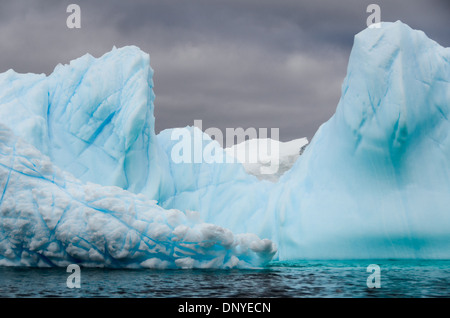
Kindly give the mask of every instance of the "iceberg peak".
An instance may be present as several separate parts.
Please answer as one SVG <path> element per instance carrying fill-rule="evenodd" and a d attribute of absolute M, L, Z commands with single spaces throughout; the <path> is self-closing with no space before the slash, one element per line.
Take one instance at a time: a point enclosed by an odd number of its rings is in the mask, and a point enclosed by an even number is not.
<path fill-rule="evenodd" d="M 433 130 L 436 123 L 449 116 L 448 97 L 448 92 L 450 80 L 450 52 L 426 36 L 424 32 L 415 30 L 399 21 L 392 23 L 382 23 L 379 29 L 368 28 L 355 36 L 355 43 L 349 60 L 348 73 L 342 89 L 342 96 L 336 114 L 337 119 L 345 122 L 352 131 L 357 146 L 363 139 L 375 145 L 401 148 L 412 135 L 419 133 L 423 136 L 429 130 Z"/>
<path fill-rule="evenodd" d="M 157 196 L 159 179 L 158 175 L 154 176 L 154 183 L 148 184 L 149 175 L 154 166 L 165 166 L 160 162 L 159 147 L 155 144 L 154 115 L 153 71 L 150 65 L 150 56 L 135 46 L 126 46 L 109 52 L 98 58 L 87 54 L 65 65 L 59 64 L 48 77 L 35 75 L 25 76 L 14 75 L 9 72 L 2 74 L 0 81 L 9 82 L 15 78 L 22 79 L 17 84 L 6 89 L 0 97 L 0 104 L 15 105 L 19 104 L 22 108 L 19 114 L 15 108 L 2 105 L 0 112 L 0 123 L 7 124 L 10 119 L 23 124 L 12 128 L 15 134 L 30 142 L 43 153 L 49 156 L 56 165 L 73 174 L 82 181 L 106 185 L 118 186 L 136 193 L 144 192 L 151 196 Z M 134 167 L 140 167 L 138 172 Z"/>

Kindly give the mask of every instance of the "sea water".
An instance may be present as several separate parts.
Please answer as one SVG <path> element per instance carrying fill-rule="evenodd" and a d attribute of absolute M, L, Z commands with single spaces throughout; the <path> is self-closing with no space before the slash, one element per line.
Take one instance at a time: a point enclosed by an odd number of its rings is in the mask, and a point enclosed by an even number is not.
<path fill-rule="evenodd" d="M 143 298 L 206 297 L 256 298 L 265 297 L 285 298 L 290 297 L 340 298 L 395 297 L 450 297 L 450 261 L 410 260 L 354 260 L 352 261 L 312 261 L 274 262 L 263 268 L 246 270 L 145 270 L 81 268 L 80 288 L 67 288 L 67 279 L 71 273 L 67 273 L 65 268 L 34 268 L 0 267 L 0 297 L 28 298 L 57 297 L 71 298 L 86 297 Z M 369 288 L 367 282 L 371 272 L 366 269 L 372 264 L 380 266 L 380 288 Z"/>

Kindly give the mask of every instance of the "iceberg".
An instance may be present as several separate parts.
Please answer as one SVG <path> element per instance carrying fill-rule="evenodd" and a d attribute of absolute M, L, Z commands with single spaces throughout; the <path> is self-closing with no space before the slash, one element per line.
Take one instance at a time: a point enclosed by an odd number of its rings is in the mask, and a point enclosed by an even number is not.
<path fill-rule="evenodd" d="M 66 65 L 58 65 L 52 74 L 18 74 L 11 69 L 0 76 L 0 265 L 19 266 L 65 266 L 73 262 L 86 266 L 172 268 L 225 268 L 262 266 L 272 260 L 401 258 L 450 259 L 450 128 L 449 123 L 450 93 L 450 49 L 442 47 L 422 33 L 398 21 L 394 23 L 382 22 L 380 28 L 367 28 L 356 35 L 340 100 L 334 115 L 321 126 L 310 142 L 305 137 L 284 143 L 269 139 L 252 139 L 225 149 L 207 134 L 196 127 L 171 128 L 155 134 L 153 75 L 149 55 L 132 46 L 112 50 L 99 58 L 86 55 Z M 228 159 L 178 162 L 173 155 L 181 139 L 190 145 L 189 155 Z M 251 163 L 245 156 L 268 146 L 278 150 Z M 274 174 L 260 173 L 273 159 L 279 163 Z"/>

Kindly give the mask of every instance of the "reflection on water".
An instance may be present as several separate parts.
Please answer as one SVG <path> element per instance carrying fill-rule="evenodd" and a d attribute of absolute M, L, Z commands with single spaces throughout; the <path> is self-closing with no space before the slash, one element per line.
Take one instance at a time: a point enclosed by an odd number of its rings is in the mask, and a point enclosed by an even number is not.
<path fill-rule="evenodd" d="M 157 297 L 161 298 L 176 297 L 251 297 L 356 297 L 360 298 L 371 297 L 450 297 L 450 261 L 398 261 L 376 260 L 370 261 L 363 260 L 359 261 L 306 261 L 273 263 L 264 269 L 246 270 L 113 270 L 81 268 L 81 289 L 68 289 L 65 282 L 69 275 L 64 268 L 40 269 L 0 267 L 0 297 Z M 381 268 L 381 289 L 369 289 L 366 284 L 369 274 L 366 270 L 369 264 L 378 264 Z"/>

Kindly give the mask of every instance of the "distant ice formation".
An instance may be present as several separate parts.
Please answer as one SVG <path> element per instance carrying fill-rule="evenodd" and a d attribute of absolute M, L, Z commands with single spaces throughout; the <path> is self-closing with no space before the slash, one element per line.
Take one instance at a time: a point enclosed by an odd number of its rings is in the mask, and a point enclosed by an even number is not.
<path fill-rule="evenodd" d="M 285 142 L 280 141 L 267 138 L 262 138 L 258 139 L 251 139 L 224 149 L 228 155 L 233 156 L 243 165 L 246 172 L 256 176 L 262 180 L 278 181 L 281 176 L 292 167 L 298 158 L 303 152 L 308 143 L 307 138 L 301 138 Z M 274 165 L 273 173 L 268 173 L 264 173 L 263 167 L 266 167 L 268 172 L 270 172 L 270 164 Z"/>

